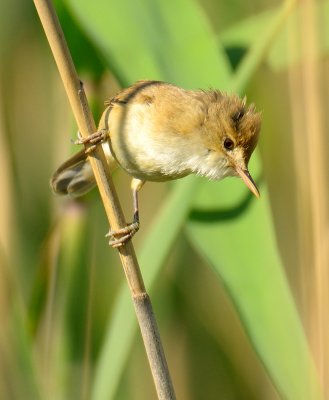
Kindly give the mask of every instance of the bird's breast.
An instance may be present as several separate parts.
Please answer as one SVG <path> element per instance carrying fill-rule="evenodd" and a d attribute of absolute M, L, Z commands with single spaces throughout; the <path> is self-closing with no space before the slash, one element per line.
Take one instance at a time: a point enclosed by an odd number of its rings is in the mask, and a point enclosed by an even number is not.
<path fill-rule="evenodd" d="M 185 176 L 191 172 L 181 167 L 184 156 L 179 137 L 172 132 L 168 131 L 165 126 L 160 126 L 154 122 L 154 118 L 151 107 L 143 104 L 132 107 L 123 107 L 119 112 L 114 109 L 111 113 L 109 121 L 110 137 L 110 145 L 111 151 L 114 156 L 123 169 L 127 171 L 130 175 L 143 180 L 160 181 L 175 179 Z"/>

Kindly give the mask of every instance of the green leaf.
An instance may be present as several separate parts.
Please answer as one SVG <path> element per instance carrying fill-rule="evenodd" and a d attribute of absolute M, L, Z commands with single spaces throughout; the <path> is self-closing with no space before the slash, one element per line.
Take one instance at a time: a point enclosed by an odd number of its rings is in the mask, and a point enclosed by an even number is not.
<path fill-rule="evenodd" d="M 239 180 L 229 179 L 220 183 L 204 182 L 198 193 L 188 227 L 188 232 L 194 245 L 220 276 L 233 301 L 254 348 L 263 362 L 276 386 L 285 399 L 294 400 L 320 399 L 318 388 L 313 367 L 306 340 L 276 247 L 266 190 L 262 188 L 262 198 L 256 201 Z M 253 170 L 257 170 L 259 176 L 260 164 L 257 158 Z"/>
<path fill-rule="evenodd" d="M 95 45 L 101 52 L 110 66 L 122 83 L 126 85 L 141 79 L 153 79 L 169 81 L 186 87 L 191 86 L 209 87 L 211 85 L 219 87 L 226 81 L 230 73 L 229 65 L 223 48 L 219 52 L 216 41 L 200 8 L 196 2 L 188 0 L 169 1 L 157 0 L 128 1 L 100 0 L 97 3 L 85 0 L 66 0 L 73 12 L 84 28 Z"/>
<path fill-rule="evenodd" d="M 194 220 L 190 223 L 189 230 L 192 239 L 199 250 L 221 275 L 233 299 L 252 342 L 278 388 L 289 399 L 306 399 L 311 390 L 317 391 L 305 338 L 278 258 L 272 233 L 266 199 L 256 204 L 245 198 L 239 181 L 235 190 L 231 181 L 222 183 L 203 183 L 204 190 L 198 198 L 199 215 L 194 213 Z M 270 44 L 260 35 L 246 61 L 239 67 L 239 80 L 229 80 L 230 72 L 222 47 L 216 48 L 213 36 L 197 4 L 187 0 L 172 1 L 146 0 L 137 3 L 133 1 L 118 2 L 102 0 L 93 4 L 89 1 L 67 0 L 74 14 L 122 83 L 128 84 L 138 79 L 157 79 L 166 80 L 186 87 L 211 86 L 228 89 L 230 82 L 240 92 L 265 55 L 264 49 Z M 139 257 L 145 279 L 146 286 L 149 290 L 161 269 L 162 264 L 180 230 L 197 188 L 199 180 L 186 178 L 177 183 L 156 219 Z M 136 331 L 136 323 L 128 293 L 123 288 L 110 321 L 98 366 L 95 372 L 92 400 L 113 399 Z M 214 202 L 216 216 L 219 203 L 227 208 L 221 214 L 224 218 L 209 225 L 201 216 L 214 217 L 209 211 L 209 196 Z M 272 40 L 280 28 L 273 20 L 266 33 L 267 40 Z M 241 238 L 244 242 L 241 251 L 232 250 L 232 244 Z M 241 202 L 235 208 L 231 206 L 240 196 Z M 260 261 L 253 259 L 256 254 Z M 199 233 L 203 237 L 197 241 Z"/>

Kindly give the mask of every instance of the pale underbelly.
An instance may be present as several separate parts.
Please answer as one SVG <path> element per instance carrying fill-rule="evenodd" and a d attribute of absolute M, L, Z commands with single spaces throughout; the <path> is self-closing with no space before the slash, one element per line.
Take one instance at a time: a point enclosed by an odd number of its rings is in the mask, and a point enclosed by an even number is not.
<path fill-rule="evenodd" d="M 182 178 L 191 173 L 191 171 L 183 170 L 172 164 L 170 150 L 156 154 L 152 154 L 141 151 L 130 152 L 125 150 L 123 146 L 118 147 L 110 143 L 110 149 L 111 153 L 117 162 L 127 173 L 135 178 L 148 181 L 160 182 Z"/>

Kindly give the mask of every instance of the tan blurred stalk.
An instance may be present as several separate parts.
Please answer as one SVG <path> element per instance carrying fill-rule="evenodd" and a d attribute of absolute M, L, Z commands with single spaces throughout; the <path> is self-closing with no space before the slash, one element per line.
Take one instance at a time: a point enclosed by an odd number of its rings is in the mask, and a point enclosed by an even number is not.
<path fill-rule="evenodd" d="M 12 228 L 14 224 L 13 217 L 13 212 L 12 208 L 14 203 L 12 197 L 12 183 L 13 181 L 10 172 L 9 153 L 5 137 L 5 126 L 3 118 L 2 96 L 0 96 L 0 171 L 1 193 L 0 220 L 0 251 L 3 252 L 3 256 L 8 260 L 11 252 L 10 246 L 12 242 Z M 1 94 L 1 87 L 0 92 Z"/>
<path fill-rule="evenodd" d="M 321 93 L 321 85 L 324 80 L 323 73 L 320 68 L 318 47 L 321 26 L 318 26 L 314 0 L 305 0 L 304 5 L 301 10 L 298 26 L 290 32 L 289 45 L 289 51 L 293 52 L 300 44 L 303 57 L 300 67 L 291 67 L 289 77 L 294 149 L 294 158 L 297 190 L 296 197 L 298 224 L 299 259 L 301 282 L 301 291 L 303 307 L 302 313 L 312 352 L 326 399 L 329 394 L 329 385 L 327 377 L 329 376 L 329 328 L 327 311 L 329 307 L 328 274 L 328 192 L 326 178 L 327 165 L 325 157 L 325 135 L 323 107 L 323 99 Z"/>

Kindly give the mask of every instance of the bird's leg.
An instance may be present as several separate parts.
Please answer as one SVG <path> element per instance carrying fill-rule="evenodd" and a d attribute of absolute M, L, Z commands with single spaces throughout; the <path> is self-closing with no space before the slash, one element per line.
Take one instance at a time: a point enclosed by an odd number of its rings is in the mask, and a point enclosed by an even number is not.
<path fill-rule="evenodd" d="M 110 237 L 109 245 L 110 245 L 114 248 L 122 246 L 129 240 L 130 240 L 139 229 L 140 225 L 139 218 L 138 195 L 138 192 L 141 188 L 144 185 L 145 181 L 135 178 L 132 179 L 131 186 L 133 197 L 133 203 L 134 211 L 133 222 L 129 224 L 125 227 L 115 231 L 109 231 L 106 235 L 106 237 Z"/>
<path fill-rule="evenodd" d="M 85 138 L 82 137 L 80 131 L 78 131 L 78 139 L 73 143 L 79 145 L 83 144 L 84 145 L 88 144 L 88 148 L 87 146 L 84 153 L 89 154 L 95 150 L 97 146 L 98 145 L 102 143 L 107 139 L 109 135 L 109 131 L 106 129 L 101 129 L 92 134 Z"/>

